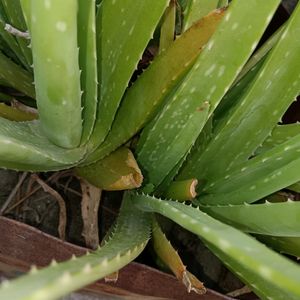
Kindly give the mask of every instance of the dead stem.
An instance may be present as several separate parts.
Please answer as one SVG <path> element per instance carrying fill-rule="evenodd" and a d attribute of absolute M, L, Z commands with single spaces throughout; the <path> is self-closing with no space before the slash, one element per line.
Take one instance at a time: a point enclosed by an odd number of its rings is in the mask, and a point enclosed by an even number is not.
<path fill-rule="evenodd" d="M 66 222 L 67 217 L 66 216 L 66 206 L 64 200 L 60 194 L 46 183 L 46 182 L 39 178 L 37 174 L 32 174 L 32 178 L 34 178 L 38 184 L 42 187 L 44 191 L 50 194 L 56 199 L 59 206 L 59 220 L 58 231 L 59 237 L 63 240 L 65 240 Z"/>
<path fill-rule="evenodd" d="M 94 249 L 98 247 L 99 243 L 98 220 L 98 213 L 100 202 L 102 190 L 90 184 L 86 180 L 81 179 L 80 181 L 82 193 L 82 197 L 81 208 L 83 223 L 83 229 L 82 234 L 85 240 L 87 247 Z"/>
<path fill-rule="evenodd" d="M 28 174 L 28 172 L 24 172 L 19 179 L 19 180 L 15 187 L 11 192 L 7 199 L 0 210 L 0 216 L 2 215 L 8 206 L 14 198 L 17 193 L 19 190 L 26 177 Z"/>
<path fill-rule="evenodd" d="M 57 183 L 56 186 L 60 188 L 64 188 L 64 193 L 67 194 L 65 193 L 69 192 L 77 196 L 81 197 L 82 195 L 81 193 L 69 187 L 65 187 L 67 186 L 65 184 L 61 184 Z"/>
<path fill-rule="evenodd" d="M 225 294 L 228 296 L 233 297 L 235 298 L 246 294 L 251 293 L 251 289 L 247 286 L 245 286 L 241 288 L 233 291 L 229 293 Z"/>
<path fill-rule="evenodd" d="M 8 213 L 10 212 L 21 204 L 31 196 L 41 189 L 42 187 L 40 185 L 34 189 L 30 191 L 30 190 L 32 187 L 32 182 L 29 182 L 26 195 L 22 198 L 18 200 L 15 204 L 6 209 L 5 209 L 3 213 Z M 56 175 L 57 177 L 56 172 L 45 181 L 48 182 L 52 180 Z M 34 178 L 31 175 L 30 180 Z"/>

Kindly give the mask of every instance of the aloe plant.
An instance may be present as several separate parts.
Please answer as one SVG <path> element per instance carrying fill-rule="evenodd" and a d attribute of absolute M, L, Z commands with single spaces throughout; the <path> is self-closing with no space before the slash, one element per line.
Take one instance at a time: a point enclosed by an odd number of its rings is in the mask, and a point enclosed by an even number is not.
<path fill-rule="evenodd" d="M 180 0 L 183 17 L 181 34 L 173 41 L 176 26 L 174 1 L 161 0 L 157 1 L 110 0 L 96 1 L 23 0 L 11 6 L 3 0 L 0 6 L 1 21 L 25 33 L 28 27 L 32 48 L 29 56 L 23 39 L 0 28 L 0 74 L 1 84 L 11 87 L 36 100 L 39 116 L 38 120 L 27 122 L 16 122 L 0 118 L 0 166 L 11 169 L 37 171 L 51 171 L 77 167 L 77 173 L 94 183 L 97 172 L 113 174 L 101 180 L 100 186 L 115 186 L 118 181 L 114 176 L 119 164 L 122 173 L 127 175 L 130 165 L 123 163 L 128 155 L 124 148 L 118 149 L 138 133 L 137 146 L 132 148 L 143 175 L 134 161 L 139 178 L 144 177 L 143 184 L 138 191 L 125 193 L 119 218 L 112 239 L 104 246 L 87 256 L 60 264 L 54 263 L 44 270 L 35 270 L 11 283 L 4 282 L 0 290 L 0 299 L 54 299 L 119 269 L 140 253 L 148 240 L 154 212 L 161 214 L 197 235 L 235 274 L 263 299 L 300 299 L 299 281 L 300 269 L 295 263 L 263 245 L 260 241 L 281 252 L 299 256 L 299 204 L 290 200 L 280 203 L 271 203 L 269 196 L 283 188 L 295 189 L 300 180 L 299 165 L 299 151 L 300 133 L 298 124 L 278 125 L 282 116 L 300 92 L 300 38 L 298 32 L 300 24 L 300 4 L 290 18 L 261 48 L 257 46 L 280 1 L 233 1 L 226 7 L 228 1 Z M 159 33 L 159 53 L 147 69 L 135 80 L 131 78 L 154 32 Z M 34 67 L 29 70 L 27 64 L 32 54 Z M 190 200 L 191 206 L 174 200 Z M 18 14 L 19 23 L 10 22 Z M 173 252 L 170 244 L 163 251 Z"/>

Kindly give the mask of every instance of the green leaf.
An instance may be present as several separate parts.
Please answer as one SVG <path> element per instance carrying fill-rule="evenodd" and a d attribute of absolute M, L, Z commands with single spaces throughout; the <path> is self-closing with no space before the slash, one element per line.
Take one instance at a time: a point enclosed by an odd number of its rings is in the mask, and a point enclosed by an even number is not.
<path fill-rule="evenodd" d="M 202 47 L 206 44 L 218 25 L 224 14 L 218 11 L 204 18 L 198 22 L 187 31 L 175 40 L 168 50 L 156 57 L 152 64 L 148 67 L 126 93 L 118 111 L 111 130 L 105 141 L 88 159 L 88 161 L 94 161 L 108 154 L 127 141 L 139 131 L 154 115 L 167 98 L 174 90 L 178 83 L 187 72 L 193 62 L 201 51 Z M 141 101 L 141 99 L 145 99 L 145 95 L 147 95 L 147 101 Z"/>
<path fill-rule="evenodd" d="M 272 34 L 264 44 L 257 50 L 256 50 L 242 70 L 239 74 L 235 81 L 235 83 L 239 82 L 249 71 L 255 69 L 259 62 L 261 62 L 267 56 L 277 43 L 279 41 L 282 34 L 285 28 L 286 24 L 283 24 L 276 32 Z"/>
<path fill-rule="evenodd" d="M 300 162 L 299 156 L 300 150 L 300 133 L 298 135 L 279 145 L 270 150 L 259 155 L 251 159 L 231 170 L 223 173 L 219 178 L 211 182 L 204 187 L 202 195 L 201 194 L 197 202 L 211 205 L 214 204 L 242 204 L 245 202 L 252 203 L 281 189 L 300 181 L 300 172 L 299 174 Z"/>
<path fill-rule="evenodd" d="M 176 3 L 174 0 L 170 0 L 170 3 L 164 14 L 163 18 L 163 22 L 162 22 L 160 35 L 159 50 L 160 53 L 166 50 L 173 43 L 175 35 L 175 31 L 176 11 Z"/>
<path fill-rule="evenodd" d="M 300 182 L 297 182 L 293 184 L 287 187 L 285 187 L 289 190 L 293 191 L 297 193 L 300 193 Z"/>
<path fill-rule="evenodd" d="M 75 290 L 77 290 L 122 268 L 140 254 L 144 248 L 149 238 L 151 225 L 151 219 L 149 215 L 138 210 L 131 204 L 129 199 L 125 199 L 122 206 L 113 235 L 110 239 L 104 246 L 93 252 L 78 258 L 74 258 L 68 261 L 61 263 L 54 263 L 44 269 L 34 271 L 11 282 L 2 285 L 0 289 L 0 300 L 12 299 L 17 300 L 55 300 Z"/>
<path fill-rule="evenodd" d="M 296 97 L 299 91 L 300 87 L 299 73 L 300 63 L 299 55 L 300 51 L 300 37 L 298 33 L 298 29 L 300 25 L 300 6 L 298 6 L 285 28 L 278 43 L 273 49 L 251 85 L 247 88 L 247 92 L 243 94 L 239 102 L 221 123 L 225 125 L 220 127 L 215 131 L 214 136 L 206 150 L 206 152 L 199 156 L 196 163 L 191 166 L 192 170 L 188 174 L 189 179 L 191 176 L 210 181 L 223 174 L 236 165 L 247 160 L 267 137 L 285 112 L 291 103 Z M 221 159 L 215 159 L 215 152 Z"/>
<path fill-rule="evenodd" d="M 137 159 L 145 173 L 149 182 L 158 185 L 163 181 L 165 175 L 169 173 L 176 164 L 186 155 L 193 145 L 207 121 L 231 85 L 252 52 L 269 21 L 278 4 L 278 0 L 265 2 L 261 5 L 258 13 L 257 6 L 254 2 L 236 1 L 232 2 L 217 30 L 206 46 L 191 70 L 168 103 L 145 129 L 141 136 L 137 151 Z M 252 23 L 255 15 L 255 24 Z M 243 39 L 242 43 L 236 42 Z"/>
<path fill-rule="evenodd" d="M 268 236 L 258 235 L 257 238 L 264 243 L 280 252 L 291 255 L 296 256 L 298 259 L 300 256 L 300 238 L 298 237 L 285 237 L 271 236 L 273 237 Z"/>
<path fill-rule="evenodd" d="M 300 134 L 300 124 L 298 123 L 293 123 L 295 124 L 278 125 L 274 128 L 269 137 L 263 142 L 262 146 L 257 149 L 255 153 L 256 155 L 267 151 L 272 149 L 274 147 L 283 143 L 287 141 L 291 138 L 299 134 Z"/>
<path fill-rule="evenodd" d="M 168 0 L 156 0 L 154 7 L 151 0 L 138 1 L 132 0 L 118 0 L 114 1 L 104 1 L 101 5 L 102 15 L 101 38 L 104 42 L 101 45 L 101 73 L 100 100 L 98 106 L 98 114 L 92 139 L 90 143 L 94 148 L 101 144 L 108 133 L 113 121 L 123 95 L 129 83 L 131 77 L 148 43 L 152 37 L 155 29 L 168 4 Z"/>
<path fill-rule="evenodd" d="M 263 204 L 241 205 L 237 205 L 231 206 L 227 205 L 219 206 L 200 206 L 200 209 L 206 212 L 210 215 L 222 221 L 243 231 L 251 233 L 275 236 L 283 236 L 300 237 L 300 225 L 299 221 L 300 217 L 300 202 L 297 202 L 288 200 L 287 202 L 279 203 L 275 203 L 267 202 Z"/>
<path fill-rule="evenodd" d="M 82 110 L 83 124 L 83 129 L 81 141 L 81 144 L 85 144 L 88 140 L 93 130 L 96 117 L 97 105 L 97 92 L 98 88 L 97 69 L 97 60 L 96 37 L 96 9 L 95 0 L 79 0 L 78 3 L 78 35 L 79 57 L 79 65 L 82 71 L 81 76 L 82 102 L 83 112 Z"/>
<path fill-rule="evenodd" d="M 238 230 L 222 223 L 216 220 L 204 213 L 196 209 L 177 202 L 159 200 L 149 196 L 130 194 L 137 207 L 145 211 L 154 212 L 159 213 L 169 218 L 184 228 L 201 237 L 204 241 L 225 264 L 228 267 L 258 295 L 263 299 L 290 300 L 295 300 L 300 298 L 300 288 L 298 280 L 300 273 L 300 269 L 298 265 L 284 257 L 269 249 L 259 242 Z"/>
<path fill-rule="evenodd" d="M 0 92 L 0 101 L 5 103 L 9 103 L 13 100 L 13 96 L 7 94 L 2 92 Z M 2 83 L 0 79 L 0 83 L 2 86 Z"/>
<path fill-rule="evenodd" d="M 3 54 L 2 54 L 0 50 L 0 80 L 4 80 L 6 84 L 6 85 L 12 87 L 30 97 L 33 98 L 35 97 L 35 92 L 34 87 L 32 83 L 33 82 L 33 78 L 31 74 L 26 71 Z"/>
<path fill-rule="evenodd" d="M 22 123 L 18 122 L 14 122 L 1 118 L 0 119 L 0 167 L 18 170 L 41 171 L 51 171 L 69 168 L 78 163 L 85 155 L 85 148 L 78 148 L 69 150 L 55 146 L 55 145 L 48 141 L 46 137 L 40 131 L 40 125 L 38 121 L 32 122 L 26 122 Z"/>
<path fill-rule="evenodd" d="M 31 0 L 20 0 L 20 2 L 23 14 L 24 19 L 26 23 L 28 29 L 30 30 L 31 14 Z"/>
<path fill-rule="evenodd" d="M 15 54 L 18 59 L 18 60 L 22 65 L 27 66 L 27 64 L 26 59 L 25 59 L 21 49 L 15 37 L 10 33 L 5 30 L 5 27 L 8 21 L 2 2 L 0 2 L 0 34 L 3 39 Z"/>
<path fill-rule="evenodd" d="M 219 9 L 220 7 L 224 7 L 228 5 L 229 4 L 229 0 L 219 0 L 218 5 Z"/>
<path fill-rule="evenodd" d="M 184 12 L 184 21 L 183 28 L 184 32 L 186 30 L 190 27 L 197 21 L 211 12 L 217 8 L 218 8 L 218 4 L 219 0 L 188 0 Z"/>
<path fill-rule="evenodd" d="M 6 12 L 6 16 L 8 17 L 8 22 L 15 28 L 21 31 L 22 32 L 26 32 L 27 30 L 21 7 L 20 0 L 11 0 L 7 1 L 2 1 L 3 6 Z M 30 41 L 28 40 L 17 36 L 16 39 L 24 57 L 25 61 L 25 66 L 27 70 L 31 71 L 32 58 L 32 54 L 30 48 L 29 49 Z"/>
<path fill-rule="evenodd" d="M 220 128 L 224 127 L 227 121 L 228 115 L 232 113 L 233 109 L 240 105 L 240 100 L 247 90 L 259 72 L 265 61 L 270 51 L 278 41 L 286 25 L 283 25 L 259 48 L 249 60 L 237 77 L 234 82 L 233 85 L 224 97 L 216 109 L 213 116 L 213 128 L 215 132 Z M 212 129 L 209 133 L 209 139 L 203 140 L 202 136 L 199 137 L 178 177 L 178 178 L 183 179 L 195 175 L 195 171 L 198 167 L 198 161 L 213 136 Z"/>
<path fill-rule="evenodd" d="M 266 59 L 266 56 L 259 61 L 234 85 L 230 89 L 224 97 L 214 112 L 213 121 L 214 132 L 216 132 L 221 128 L 227 125 L 226 124 L 228 116 L 240 105 L 240 101 L 244 94 L 245 94 L 262 67 Z M 194 156 L 189 158 L 190 164 L 194 164 L 195 161 L 201 156 L 201 152 L 197 152 Z M 182 171 L 183 173 L 189 171 L 189 167 L 187 167 L 186 170 Z M 246 65 L 242 71 L 247 67 L 247 63 Z M 215 136 L 212 134 L 211 138 Z"/>
<path fill-rule="evenodd" d="M 20 62 L 16 55 L 15 54 L 4 39 L 2 38 L 1 33 L 1 29 L 0 31 L 0 51 L 8 57 L 12 59 L 12 60 L 18 64 L 20 64 Z"/>
<path fill-rule="evenodd" d="M 19 121 L 31 121 L 37 119 L 37 114 L 31 113 L 32 112 L 23 111 L 17 108 L 10 106 L 7 105 L 3 103 L 0 103 L 0 117 L 5 118 L 9 120 L 21 122 Z"/>
<path fill-rule="evenodd" d="M 72 148 L 78 146 L 80 142 L 82 131 L 81 108 L 80 77 L 78 58 L 77 35 L 77 12 L 78 6 L 77 1 L 71 0 L 54 0 L 50 1 L 31 1 L 31 32 L 33 56 L 37 101 L 42 128 L 46 136 L 54 143 L 59 146 L 67 148 Z"/>

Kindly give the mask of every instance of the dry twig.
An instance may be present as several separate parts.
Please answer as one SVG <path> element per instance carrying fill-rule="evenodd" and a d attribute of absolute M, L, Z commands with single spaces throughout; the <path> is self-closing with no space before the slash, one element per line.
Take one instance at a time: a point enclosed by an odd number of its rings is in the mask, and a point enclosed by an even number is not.
<path fill-rule="evenodd" d="M 7 199 L 3 205 L 0 210 L 0 215 L 2 215 L 8 206 L 14 198 L 20 188 L 26 177 L 28 173 L 29 172 L 24 172 L 19 179 L 19 180 L 15 187 L 11 192 Z"/>
<path fill-rule="evenodd" d="M 58 231 L 59 237 L 63 240 L 65 240 L 66 222 L 67 217 L 66 216 L 66 206 L 64 200 L 61 195 L 44 181 L 35 174 L 32 174 L 32 176 L 36 181 L 43 189 L 46 192 L 50 194 L 56 199 L 59 206 L 60 213 L 59 214 L 59 220 Z"/>
<path fill-rule="evenodd" d="M 86 181 L 81 179 L 80 181 L 82 192 L 82 200 L 81 205 L 83 224 L 83 230 L 82 234 L 85 240 L 87 247 L 94 249 L 98 247 L 99 243 L 98 220 L 98 213 L 101 196 L 102 190 L 90 184 Z"/>

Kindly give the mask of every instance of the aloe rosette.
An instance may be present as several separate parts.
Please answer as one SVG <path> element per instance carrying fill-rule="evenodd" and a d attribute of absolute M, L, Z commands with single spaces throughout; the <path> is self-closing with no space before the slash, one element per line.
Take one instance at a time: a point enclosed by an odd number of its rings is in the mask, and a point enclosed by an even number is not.
<path fill-rule="evenodd" d="M 156 1 L 110 0 L 94 1 L 24 0 L 7 5 L 4 0 L 0 4 L 0 21 L 24 32 L 28 27 L 32 51 L 28 51 L 25 41 L 0 28 L 0 79 L 1 84 L 18 90 L 36 101 L 40 119 L 29 122 L 15 122 L 0 118 L 0 165 L 5 168 L 35 171 L 49 171 L 78 167 L 78 174 L 92 176 L 98 169 L 108 174 L 115 172 L 117 152 L 110 154 L 138 134 L 134 153 L 145 180 L 139 191 L 125 193 L 119 218 L 113 236 L 105 246 L 87 256 L 39 270 L 10 283 L 4 282 L 0 290 L 0 299 L 54 299 L 119 269 L 139 254 L 149 238 L 154 213 L 161 214 L 197 235 L 235 274 L 263 299 L 300 299 L 299 281 L 300 269 L 296 264 L 262 244 L 259 240 L 276 250 L 296 256 L 300 256 L 299 225 L 300 209 L 298 203 L 290 200 L 274 204 L 270 195 L 285 187 L 295 191 L 300 180 L 299 167 L 299 124 L 278 125 L 282 116 L 300 92 L 300 38 L 298 33 L 300 24 L 300 5 L 296 8 L 288 21 L 257 50 L 258 45 L 279 4 L 280 0 L 258 1 L 200 1 L 184 0 L 178 1 L 182 11 L 181 27 L 175 21 L 175 1 L 160 0 Z M 147 68 L 134 81 L 132 76 L 153 35 L 159 43 L 158 54 Z M 174 253 L 162 232 L 154 238 L 163 238 L 167 247 L 163 251 Z M 194 182 L 198 182 L 197 193 L 187 193 Z M 174 201 L 186 198 L 192 201 L 192 206 Z M 175 31 L 181 33 L 173 41 Z M 32 54 L 33 66 L 28 68 Z"/>

